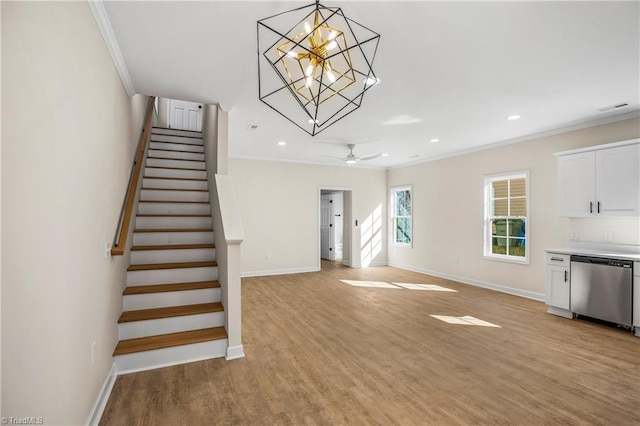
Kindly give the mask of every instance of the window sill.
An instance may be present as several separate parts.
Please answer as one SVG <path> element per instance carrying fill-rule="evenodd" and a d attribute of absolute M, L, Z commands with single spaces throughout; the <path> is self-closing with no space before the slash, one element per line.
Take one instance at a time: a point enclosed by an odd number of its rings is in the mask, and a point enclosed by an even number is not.
<path fill-rule="evenodd" d="M 508 256 L 492 255 L 488 255 L 484 254 L 483 257 L 487 260 L 509 263 L 524 265 L 530 265 L 530 262 L 528 258 L 520 258 Z"/>

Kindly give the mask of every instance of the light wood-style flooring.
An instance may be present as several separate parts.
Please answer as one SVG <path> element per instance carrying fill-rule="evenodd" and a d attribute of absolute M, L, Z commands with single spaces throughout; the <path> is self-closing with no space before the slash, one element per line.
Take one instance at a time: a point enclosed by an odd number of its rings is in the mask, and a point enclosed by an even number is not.
<path fill-rule="evenodd" d="M 314 273 L 242 279 L 244 359 L 229 361 L 218 359 L 121 376 L 116 381 L 100 425 L 266 425 L 277 424 L 430 425 L 470 424 L 491 425 L 640 425 L 640 339 L 626 331 L 580 320 L 570 320 L 547 314 L 543 303 L 389 267 L 351 269 L 323 261 L 323 271 Z M 470 316 L 495 324 L 501 328 L 448 324 L 429 315 Z M 390 283 L 437 284 L 458 292 L 428 291 L 398 287 Z M 373 287 L 348 285 L 342 279 L 366 286 L 365 281 L 375 282 Z"/>

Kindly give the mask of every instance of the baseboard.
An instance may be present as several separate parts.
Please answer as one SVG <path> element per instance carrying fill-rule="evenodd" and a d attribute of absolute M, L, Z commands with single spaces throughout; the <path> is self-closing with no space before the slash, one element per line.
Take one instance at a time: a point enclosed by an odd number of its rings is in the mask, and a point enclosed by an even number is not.
<path fill-rule="evenodd" d="M 473 279 L 469 278 L 416 267 L 389 262 L 387 266 L 390 266 L 415 272 L 430 275 L 455 281 L 500 292 L 518 296 L 538 301 L 545 301 L 545 294 L 518 289 L 497 284 Z"/>
<path fill-rule="evenodd" d="M 87 419 L 86 424 L 88 426 L 98 425 L 107 403 L 116 379 L 116 372 L 115 363 L 112 363 L 111 368 L 101 388 L 97 398 L 91 410 Z"/>
<path fill-rule="evenodd" d="M 237 359 L 245 357 L 245 355 L 243 349 L 243 345 L 234 345 L 236 346 L 231 346 L 227 347 L 227 349 L 225 357 L 226 360 L 230 360 Z"/>
<path fill-rule="evenodd" d="M 241 272 L 241 277 L 249 277 L 266 276 L 277 275 L 296 274 L 301 273 L 316 272 L 320 270 L 320 268 L 316 266 L 309 266 L 311 267 L 294 268 L 280 269 L 276 269 L 257 271 L 245 271 Z"/>

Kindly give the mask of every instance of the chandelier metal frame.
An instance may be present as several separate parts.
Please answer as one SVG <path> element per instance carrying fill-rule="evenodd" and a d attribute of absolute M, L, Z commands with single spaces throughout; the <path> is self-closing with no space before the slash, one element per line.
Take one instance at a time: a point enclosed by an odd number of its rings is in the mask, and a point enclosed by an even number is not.
<path fill-rule="evenodd" d="M 353 112 L 361 106 L 365 93 L 379 81 L 372 68 L 380 38 L 379 34 L 345 16 L 340 7 L 325 7 L 318 0 L 314 3 L 261 19 L 257 23 L 259 99 L 275 111 L 313 137 Z"/>

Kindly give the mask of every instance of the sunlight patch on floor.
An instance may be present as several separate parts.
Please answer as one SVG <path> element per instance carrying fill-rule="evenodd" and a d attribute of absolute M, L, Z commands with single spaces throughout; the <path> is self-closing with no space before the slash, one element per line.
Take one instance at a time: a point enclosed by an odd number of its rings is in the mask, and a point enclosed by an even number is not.
<path fill-rule="evenodd" d="M 432 317 L 437 319 L 451 324 L 468 325 L 473 325 L 477 326 L 490 327 L 501 328 L 501 326 L 493 324 L 489 322 L 482 320 L 476 318 L 471 316 L 456 317 L 452 316 L 430 315 Z"/>
<path fill-rule="evenodd" d="M 408 289 L 415 290 L 431 291 L 450 292 L 457 292 L 457 290 L 452 289 L 437 285 L 433 284 L 425 284 L 403 283 L 399 283 L 393 282 L 394 285 Z"/>
<path fill-rule="evenodd" d="M 395 283 L 372 281 L 346 280 L 339 280 L 342 282 L 357 287 L 389 288 L 398 289 L 420 290 L 427 291 L 450 292 L 458 292 L 455 290 L 433 284 Z"/>
<path fill-rule="evenodd" d="M 363 287 L 386 288 L 391 288 L 398 289 L 399 287 L 387 282 L 366 281 L 348 280 L 340 280 L 341 282 L 357 287 Z"/>

